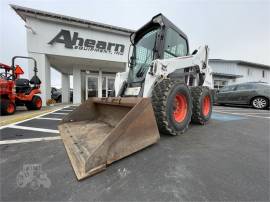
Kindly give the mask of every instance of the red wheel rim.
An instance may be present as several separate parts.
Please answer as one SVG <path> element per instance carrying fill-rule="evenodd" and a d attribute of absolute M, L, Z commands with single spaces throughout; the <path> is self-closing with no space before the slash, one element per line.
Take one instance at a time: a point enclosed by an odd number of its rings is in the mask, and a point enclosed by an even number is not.
<path fill-rule="evenodd" d="M 204 116 L 207 116 L 208 115 L 210 111 L 211 101 L 209 94 L 208 96 L 206 96 L 204 97 L 202 105 L 203 105 L 202 112 Z"/>
<path fill-rule="evenodd" d="M 15 107 L 13 103 L 9 103 L 7 109 L 7 111 L 9 114 L 14 112 L 15 108 Z"/>
<path fill-rule="evenodd" d="M 42 104 L 42 100 L 41 99 L 37 99 L 36 102 L 36 107 L 39 108 L 40 108 Z"/>
<path fill-rule="evenodd" d="M 175 121 L 180 123 L 186 118 L 187 112 L 187 108 L 188 106 L 186 97 L 182 94 L 177 94 L 175 98 L 174 104 L 175 108 L 174 112 L 173 113 L 173 114 Z"/>

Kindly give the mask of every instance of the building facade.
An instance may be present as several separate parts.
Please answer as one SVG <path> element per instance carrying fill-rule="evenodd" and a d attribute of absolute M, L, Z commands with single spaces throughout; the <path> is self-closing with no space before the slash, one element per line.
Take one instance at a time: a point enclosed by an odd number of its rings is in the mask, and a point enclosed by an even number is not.
<path fill-rule="evenodd" d="M 27 33 L 27 48 L 29 56 L 34 57 L 37 61 L 38 75 L 42 82 L 41 89 L 42 93 L 41 95 L 44 106 L 51 95 L 51 87 L 50 68 L 53 67 L 61 73 L 62 93 L 62 102 L 69 102 L 70 85 L 69 76 L 73 74 L 73 103 L 80 103 L 91 96 L 103 97 L 108 95 L 114 87 L 114 79 L 116 72 L 126 71 L 128 54 L 130 43 L 129 36 L 133 31 L 128 29 L 94 22 L 32 9 L 14 5 L 10 5 L 25 22 Z M 30 70 L 29 79 L 33 75 Z M 33 65 L 30 60 L 29 66 Z"/>
<path fill-rule="evenodd" d="M 130 43 L 129 37 L 133 30 L 95 22 L 43 11 L 14 5 L 10 5 L 14 10 L 24 21 L 27 33 L 27 45 L 28 55 L 37 59 L 38 75 L 42 82 L 41 88 L 43 104 L 45 105 L 47 100 L 51 98 L 51 88 L 50 67 L 54 68 L 61 73 L 62 98 L 62 102 L 66 103 L 69 102 L 70 84 L 70 75 L 73 75 L 73 104 L 81 103 L 89 97 L 107 97 L 113 89 L 114 85 L 114 80 L 116 72 L 126 71 L 128 67 L 128 59 Z M 233 83 L 248 81 L 265 81 L 269 82 L 270 72 L 269 66 L 241 61 L 217 60 L 214 59 L 209 61 L 213 69 L 214 83 L 216 88 Z M 30 71 L 29 79 L 32 77 L 32 72 Z M 34 65 L 29 62 L 29 66 Z"/>
<path fill-rule="evenodd" d="M 210 58 L 209 63 L 213 70 L 213 76 L 214 88 L 218 89 L 223 87 L 224 86 L 232 84 L 235 84 L 247 82 L 265 82 L 270 83 L 270 66 L 261 64 L 255 63 L 239 60 L 231 60 L 215 59 L 211 59 Z"/>

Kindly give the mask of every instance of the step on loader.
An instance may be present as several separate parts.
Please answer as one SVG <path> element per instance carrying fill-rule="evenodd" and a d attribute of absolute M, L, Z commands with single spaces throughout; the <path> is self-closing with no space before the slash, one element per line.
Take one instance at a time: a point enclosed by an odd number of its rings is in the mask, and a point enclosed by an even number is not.
<path fill-rule="evenodd" d="M 208 60 L 209 48 L 205 46 L 199 48 L 190 55 L 187 36 L 162 14 L 158 14 L 149 22 L 130 36 L 131 45 L 129 63 L 129 68 L 128 72 L 117 73 L 115 81 L 115 96 L 107 98 L 90 98 L 63 119 L 59 126 L 59 130 L 76 175 L 79 180 L 95 174 L 105 169 L 107 165 L 155 143 L 160 139 L 159 132 L 171 135 L 179 135 L 186 131 L 191 121 L 200 124 L 206 124 L 210 119 L 212 111 L 212 75 Z"/>

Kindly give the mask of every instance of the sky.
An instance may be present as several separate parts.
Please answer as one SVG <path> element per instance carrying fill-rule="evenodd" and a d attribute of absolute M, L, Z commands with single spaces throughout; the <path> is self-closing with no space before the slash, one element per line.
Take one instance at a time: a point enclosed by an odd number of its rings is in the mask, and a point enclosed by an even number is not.
<path fill-rule="evenodd" d="M 24 26 L 24 21 L 10 8 L 9 4 L 14 4 L 70 16 L 113 25 L 136 30 L 147 22 L 156 14 L 162 13 L 188 35 L 191 52 L 201 45 L 207 44 L 210 48 L 210 58 L 229 59 L 238 59 L 270 65 L 270 0 L 169 0 L 70 0 L 0 0 L 0 62 L 10 64 L 11 58 L 15 55 L 27 55 L 26 38 L 26 29 Z M 52 78 L 52 85 L 60 87 L 61 83 L 60 74 L 54 70 L 51 72 Z M 26 61 L 21 61 L 22 67 L 27 67 Z M 26 70 L 26 77 L 28 71 Z"/>

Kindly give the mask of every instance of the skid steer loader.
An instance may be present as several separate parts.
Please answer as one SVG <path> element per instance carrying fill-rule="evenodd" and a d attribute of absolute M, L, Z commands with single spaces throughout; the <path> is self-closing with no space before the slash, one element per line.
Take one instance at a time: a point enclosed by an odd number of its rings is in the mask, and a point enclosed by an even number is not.
<path fill-rule="evenodd" d="M 115 97 L 103 98 L 90 98 L 63 119 L 59 126 L 59 130 L 76 175 L 79 180 L 97 173 L 113 162 L 129 155 L 155 143 L 160 139 L 159 132 L 164 134 L 177 135 L 185 132 L 190 122 L 204 124 L 209 121 L 212 111 L 212 97 L 211 93 L 212 83 L 211 69 L 208 64 L 208 58 L 209 50 L 207 46 L 201 47 L 190 54 L 187 36 L 162 14 L 158 14 L 149 22 L 130 36 L 132 51 L 132 55 L 129 60 L 129 68 L 128 72 L 117 73 L 115 81 Z"/>

